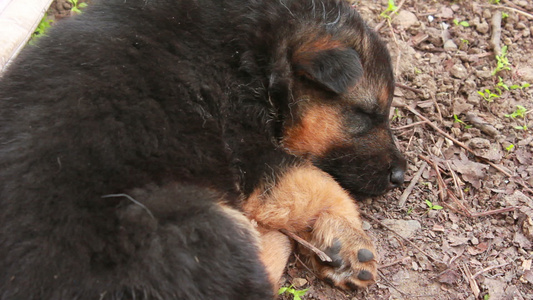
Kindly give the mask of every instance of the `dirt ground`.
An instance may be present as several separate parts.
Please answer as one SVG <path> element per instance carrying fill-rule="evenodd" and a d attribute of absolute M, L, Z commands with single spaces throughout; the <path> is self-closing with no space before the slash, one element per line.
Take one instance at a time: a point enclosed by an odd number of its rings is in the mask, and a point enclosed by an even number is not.
<path fill-rule="evenodd" d="M 349 293 L 332 288 L 319 280 L 296 255 L 292 257 L 286 274 L 282 280 L 282 286 L 293 285 L 297 290 L 308 289 L 303 299 L 533 299 L 533 136 L 530 132 L 533 128 L 533 2 L 529 0 L 513 0 L 429 1 L 419 0 L 395 1 L 399 11 L 388 18 L 379 15 L 388 8 L 388 0 L 355 0 L 354 4 L 363 16 L 387 42 L 393 55 L 397 84 L 391 116 L 391 125 L 409 162 L 405 187 L 381 197 L 361 201 L 361 208 L 365 215 L 367 230 L 374 239 L 379 253 L 380 273 L 377 283 L 368 289 Z M 69 4 L 64 0 L 53 4 L 50 13 L 60 17 L 68 16 Z M 294 299 L 291 295 L 285 294 L 279 299 Z"/>

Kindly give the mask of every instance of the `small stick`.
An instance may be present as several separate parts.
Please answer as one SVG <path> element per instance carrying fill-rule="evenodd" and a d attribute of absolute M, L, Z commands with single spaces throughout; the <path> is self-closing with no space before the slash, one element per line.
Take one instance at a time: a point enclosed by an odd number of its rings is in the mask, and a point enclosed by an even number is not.
<path fill-rule="evenodd" d="M 402 126 L 393 128 L 391 129 L 396 131 L 405 129 L 419 125 L 421 125 L 426 123 L 428 123 L 424 121 L 421 121 L 417 122 Z"/>
<path fill-rule="evenodd" d="M 509 264 L 510 263 L 505 263 L 501 264 L 485 268 L 483 270 L 479 271 L 472 275 L 473 280 L 474 279 L 478 276 L 485 272 L 490 271 L 490 270 L 498 268 L 503 267 Z"/>
<path fill-rule="evenodd" d="M 327 262 L 332 262 L 332 259 L 326 254 L 322 251 L 300 237 L 294 233 L 291 232 L 284 229 L 280 229 L 279 231 L 284 234 L 293 239 L 300 244 L 315 253 L 322 261 Z"/>
<path fill-rule="evenodd" d="M 502 14 L 500 10 L 496 10 L 498 11 L 495 11 L 492 17 L 491 24 L 492 22 L 492 36 L 490 42 L 491 45 L 493 49 L 496 56 L 501 55 L 501 47 L 500 43 L 501 35 L 501 26 Z"/>
<path fill-rule="evenodd" d="M 402 0 L 395 10 L 392 12 L 391 12 L 390 16 L 391 16 L 397 13 L 406 1 L 407 0 Z M 382 21 L 374 28 L 376 32 L 378 32 L 388 19 L 386 17 L 385 20 Z"/>
<path fill-rule="evenodd" d="M 461 200 L 465 201 L 464 193 L 459 184 L 459 179 L 457 175 L 453 170 L 449 162 L 450 161 L 446 161 L 446 165 L 452 176 L 456 190 L 459 193 Z"/>
<path fill-rule="evenodd" d="M 382 269 L 390 267 L 395 265 L 399 263 L 403 263 L 401 262 L 409 256 L 405 256 L 401 258 L 394 261 L 390 263 L 378 266 L 378 269 Z"/>
<path fill-rule="evenodd" d="M 404 107 L 424 121 L 439 133 L 449 139 L 457 145 L 461 147 L 482 161 L 488 164 L 500 172 L 509 177 L 513 176 L 494 163 L 478 155 L 471 149 L 463 143 L 454 138 L 450 135 L 441 129 L 436 125 L 428 119 L 420 114 L 419 112 L 407 105 L 404 106 Z M 523 180 L 519 179 L 515 181 L 518 185 L 522 186 L 525 190 L 532 194 L 533 194 L 533 191 Z"/>
<path fill-rule="evenodd" d="M 423 91 L 420 90 L 404 84 L 397 82 L 396 81 L 395 85 L 400 88 L 406 89 L 422 95 L 424 94 Z"/>
<path fill-rule="evenodd" d="M 522 10 L 510 7 L 504 6 L 490 5 L 491 7 L 496 8 L 501 8 L 515 12 L 523 15 L 531 19 L 533 19 L 533 15 L 529 13 L 522 11 Z M 505 3 L 511 5 L 515 5 L 511 2 L 505 1 Z"/>
<path fill-rule="evenodd" d="M 400 198 L 398 205 L 402 208 L 404 206 L 408 197 L 411 193 L 416 184 L 420 178 L 422 174 L 426 168 L 428 164 L 424 161 L 415 175 L 412 179 L 409 185 L 404 191 Z"/>
<path fill-rule="evenodd" d="M 462 269 L 466 278 L 468 279 L 470 287 L 476 299 L 477 297 L 478 299 L 480 292 L 480 290 L 478 285 L 474 278 L 472 276 L 471 272 L 466 264 L 463 264 L 463 265 Z"/>

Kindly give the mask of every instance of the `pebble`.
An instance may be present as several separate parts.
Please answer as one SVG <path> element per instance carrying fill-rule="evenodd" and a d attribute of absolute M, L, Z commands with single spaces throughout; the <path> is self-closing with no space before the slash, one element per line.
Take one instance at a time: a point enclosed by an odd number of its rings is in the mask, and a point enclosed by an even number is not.
<path fill-rule="evenodd" d="M 453 40 L 450 39 L 445 42 L 443 48 L 447 51 L 454 51 L 458 49 L 458 47 Z"/>
<path fill-rule="evenodd" d="M 363 221 L 362 225 L 362 229 L 365 230 L 369 230 L 373 227 L 366 221 Z"/>
<path fill-rule="evenodd" d="M 516 29 L 523 30 L 521 29 L 525 29 L 527 28 L 525 24 L 522 22 L 518 22 L 516 25 Z"/>
<path fill-rule="evenodd" d="M 450 72 L 453 77 L 460 79 L 464 79 L 468 76 L 468 72 L 465 67 L 461 64 L 456 64 L 451 68 Z"/>
<path fill-rule="evenodd" d="M 491 143 L 490 142 L 489 140 L 483 138 L 475 137 L 477 138 L 472 138 L 469 143 L 470 147 L 477 149 L 485 149 L 489 148 Z"/>
<path fill-rule="evenodd" d="M 488 32 L 490 28 L 490 27 L 487 23 L 483 21 L 482 23 L 476 25 L 476 30 L 480 33 L 484 34 Z"/>
<path fill-rule="evenodd" d="M 397 233 L 403 237 L 408 238 L 412 237 L 415 233 L 417 231 L 421 229 L 421 223 L 415 220 L 400 220 L 390 219 L 386 219 L 381 222 L 386 225 L 392 229 Z"/>
<path fill-rule="evenodd" d="M 405 30 L 409 28 L 418 22 L 418 20 L 415 14 L 409 11 L 403 10 L 401 10 L 398 14 L 393 21 L 394 24 L 402 26 Z"/>
<path fill-rule="evenodd" d="M 518 5 L 522 7 L 527 7 L 528 5 L 528 1 L 524 0 L 521 0 L 517 2 Z"/>
<path fill-rule="evenodd" d="M 517 70 L 517 73 L 521 79 L 522 80 L 529 83 L 533 83 L 533 68 L 531 67 L 522 67 Z"/>
<path fill-rule="evenodd" d="M 305 285 L 306 283 L 307 285 L 307 280 L 303 278 L 294 278 L 292 281 L 292 285 L 295 287 L 301 287 Z"/>

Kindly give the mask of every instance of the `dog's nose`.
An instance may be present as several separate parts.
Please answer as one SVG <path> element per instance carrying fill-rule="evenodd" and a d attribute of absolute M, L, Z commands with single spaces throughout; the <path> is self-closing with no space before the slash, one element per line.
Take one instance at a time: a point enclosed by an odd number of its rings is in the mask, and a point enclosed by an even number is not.
<path fill-rule="evenodd" d="M 399 167 L 395 167 L 391 170 L 390 177 L 390 188 L 396 188 L 402 185 L 404 181 L 404 168 Z"/>

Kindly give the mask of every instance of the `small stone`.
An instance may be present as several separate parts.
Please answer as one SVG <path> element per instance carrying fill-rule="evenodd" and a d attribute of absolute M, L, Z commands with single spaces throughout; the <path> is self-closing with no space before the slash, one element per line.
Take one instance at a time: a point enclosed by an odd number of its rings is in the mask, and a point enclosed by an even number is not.
<path fill-rule="evenodd" d="M 486 139 L 477 137 L 476 138 L 472 138 L 469 143 L 469 146 L 476 149 L 486 149 L 490 147 L 490 141 Z"/>
<path fill-rule="evenodd" d="M 522 7 L 527 7 L 528 5 L 528 1 L 524 0 L 519 0 L 517 4 Z"/>
<path fill-rule="evenodd" d="M 449 39 L 444 44 L 443 48 L 447 51 L 454 51 L 458 49 L 458 47 L 453 40 Z"/>
<path fill-rule="evenodd" d="M 362 225 L 362 229 L 365 230 L 369 230 L 373 227 L 366 221 L 363 221 Z"/>
<path fill-rule="evenodd" d="M 527 28 L 525 24 L 522 22 L 518 22 L 516 25 L 516 29 L 523 30 L 521 29 L 525 29 Z"/>
<path fill-rule="evenodd" d="M 292 280 L 292 284 L 293 286 L 298 288 L 303 286 L 307 284 L 307 280 L 303 278 L 295 278 Z"/>
<path fill-rule="evenodd" d="M 486 19 L 490 19 L 492 17 L 491 12 L 489 9 L 485 9 L 484 11 L 483 9 L 483 18 Z"/>
<path fill-rule="evenodd" d="M 418 20 L 415 14 L 409 11 L 403 10 L 401 10 L 398 14 L 393 21 L 394 24 L 401 26 L 405 29 L 409 28 L 418 22 Z"/>
<path fill-rule="evenodd" d="M 466 68 L 461 64 L 456 64 L 451 68 L 450 73 L 453 77 L 460 79 L 464 79 L 467 78 L 468 74 L 468 72 Z"/>
<path fill-rule="evenodd" d="M 483 22 L 481 23 L 476 25 L 476 30 L 480 33 L 484 34 L 488 32 L 490 28 L 489 24 L 485 22 Z"/>
<path fill-rule="evenodd" d="M 533 83 L 533 68 L 531 67 L 525 67 L 517 70 L 517 73 L 522 80 L 529 83 Z"/>
<path fill-rule="evenodd" d="M 406 238 L 412 237 L 416 231 L 421 229 L 421 223 L 415 220 L 400 220 L 390 219 L 386 219 L 381 222 L 386 225 L 392 229 L 397 233 L 403 237 Z"/>

